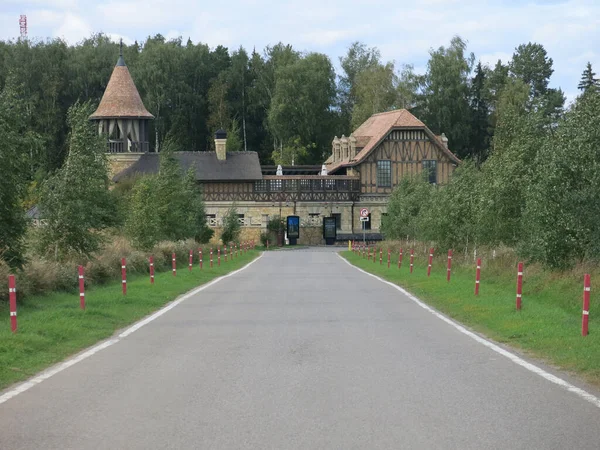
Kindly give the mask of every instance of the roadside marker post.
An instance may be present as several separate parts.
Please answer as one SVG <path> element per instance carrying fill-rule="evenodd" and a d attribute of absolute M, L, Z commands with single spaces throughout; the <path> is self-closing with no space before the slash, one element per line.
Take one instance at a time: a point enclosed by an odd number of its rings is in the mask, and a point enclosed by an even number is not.
<path fill-rule="evenodd" d="M 388 253 L 387 266 L 388 270 L 390 268 L 391 260 L 391 251 L 388 247 Z"/>
<path fill-rule="evenodd" d="M 173 276 L 176 276 L 176 253 L 172 253 L 172 268 Z"/>
<path fill-rule="evenodd" d="M 266 248 L 268 251 L 269 247 L 269 240 L 267 240 L 266 243 Z M 233 251 L 232 253 L 232 259 L 233 257 Z"/>
<path fill-rule="evenodd" d="M 430 248 L 429 257 L 428 267 L 427 276 L 430 277 L 431 271 L 433 254 L 434 250 L 433 248 Z"/>
<path fill-rule="evenodd" d="M 398 265 L 398 269 L 401 269 L 402 262 L 403 256 L 403 250 L 401 247 L 399 251 Z"/>
<path fill-rule="evenodd" d="M 227 262 L 228 260 L 227 251 L 227 247 L 228 246 L 224 245 L 224 261 Z"/>
<path fill-rule="evenodd" d="M 154 263 L 153 256 L 150 256 L 149 259 L 150 280 L 150 284 L 154 284 Z"/>
<path fill-rule="evenodd" d="M 481 265 L 481 261 L 480 257 L 477 261 L 476 272 L 475 291 L 475 295 L 477 296 L 479 295 L 480 279 Z"/>
<path fill-rule="evenodd" d="M 203 261 L 202 248 L 200 248 L 199 251 L 199 267 L 201 271 L 203 267 Z"/>
<path fill-rule="evenodd" d="M 192 272 L 193 260 L 193 250 L 190 250 L 189 253 L 189 272 Z"/>
<path fill-rule="evenodd" d="M 522 291 L 523 269 L 523 262 L 519 262 L 518 265 L 517 289 L 516 300 L 516 308 L 519 312 L 520 311 L 522 306 Z"/>
<path fill-rule="evenodd" d="M 382 264 L 382 260 L 383 262 L 382 257 L 382 249 L 380 246 L 379 253 L 379 260 L 381 266 Z"/>
<path fill-rule="evenodd" d="M 121 263 L 122 283 L 122 292 L 124 296 L 126 295 L 127 291 L 126 270 L 126 259 L 122 257 Z"/>
<path fill-rule="evenodd" d="M 219 268 L 221 264 L 221 250 L 220 245 L 217 250 L 217 264 Z"/>
<path fill-rule="evenodd" d="M 447 282 L 450 282 L 451 276 L 451 269 L 452 261 L 453 251 L 454 250 L 450 249 L 448 251 L 448 255 L 447 274 Z"/>
<path fill-rule="evenodd" d="M 84 272 L 84 268 L 82 265 L 78 265 L 78 277 L 79 287 L 80 305 L 80 309 L 85 310 L 85 287 Z"/>
<path fill-rule="evenodd" d="M 17 328 L 17 319 L 16 296 L 16 284 L 14 275 L 9 275 L 8 279 L 9 289 L 10 318 L 11 324 L 11 331 L 16 334 Z"/>
<path fill-rule="evenodd" d="M 414 248 L 411 248 L 410 253 L 410 271 L 411 275 L 413 273 L 414 259 Z"/>
<path fill-rule="evenodd" d="M 589 311 L 590 303 L 590 292 L 591 290 L 590 275 L 585 273 L 584 278 L 583 306 L 582 317 L 582 336 L 587 336 L 588 334 Z"/>
<path fill-rule="evenodd" d="M 211 247 L 210 252 L 210 268 L 213 268 L 213 250 Z"/>

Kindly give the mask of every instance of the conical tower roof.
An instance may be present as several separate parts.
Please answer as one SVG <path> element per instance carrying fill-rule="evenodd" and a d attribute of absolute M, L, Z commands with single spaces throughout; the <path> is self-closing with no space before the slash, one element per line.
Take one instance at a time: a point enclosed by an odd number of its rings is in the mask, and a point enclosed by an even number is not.
<path fill-rule="evenodd" d="M 129 118 L 139 118 L 152 119 L 155 117 L 147 111 L 121 54 L 111 76 L 98 108 L 90 117 L 90 119 Z"/>

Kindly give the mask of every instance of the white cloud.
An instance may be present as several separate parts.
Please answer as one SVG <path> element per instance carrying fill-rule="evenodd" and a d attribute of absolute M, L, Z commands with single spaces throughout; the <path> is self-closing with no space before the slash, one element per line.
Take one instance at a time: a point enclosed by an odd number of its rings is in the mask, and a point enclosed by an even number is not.
<path fill-rule="evenodd" d="M 92 34 L 93 30 L 89 24 L 81 17 L 71 13 L 66 13 L 63 17 L 61 22 L 54 32 L 53 35 L 61 38 L 65 40 L 70 44 L 74 44 L 80 41 L 85 37 L 87 37 Z"/>

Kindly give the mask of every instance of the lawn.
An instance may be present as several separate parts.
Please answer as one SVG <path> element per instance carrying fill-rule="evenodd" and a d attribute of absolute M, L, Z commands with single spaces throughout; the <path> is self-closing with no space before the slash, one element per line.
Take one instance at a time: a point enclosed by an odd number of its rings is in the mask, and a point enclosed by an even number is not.
<path fill-rule="evenodd" d="M 479 296 L 474 295 L 475 279 L 475 264 L 453 264 L 451 282 L 446 282 L 447 255 L 436 256 L 433 261 L 431 276 L 427 277 L 427 261 L 424 257 L 416 258 L 413 274 L 409 270 L 409 257 L 405 253 L 401 269 L 397 267 L 398 255 L 392 255 L 391 267 L 387 269 L 387 254 L 384 250 L 383 265 L 379 264 L 379 254 L 375 263 L 346 250 L 342 255 L 354 265 L 401 286 L 438 310 L 494 340 L 517 348 L 550 364 L 578 374 L 591 383 L 600 386 L 600 321 L 594 318 L 600 311 L 594 311 L 594 291 L 592 295 L 589 322 L 589 336 L 581 336 L 583 279 L 583 274 L 574 276 L 572 272 L 562 274 L 541 269 L 538 267 L 524 270 L 522 306 L 521 311 L 515 310 L 517 267 L 489 263 L 482 266 Z"/>
<path fill-rule="evenodd" d="M 42 370 L 112 335 L 118 330 L 148 315 L 189 290 L 242 267 L 258 256 L 259 251 L 251 250 L 227 262 L 223 260 L 219 268 L 216 263 L 211 270 L 206 258 L 202 271 L 196 263 L 191 273 L 186 265 L 178 266 L 177 275 L 173 277 L 172 272 L 156 272 L 154 285 L 150 284 L 148 275 L 131 275 L 127 281 L 127 295 L 123 296 L 120 281 L 86 290 L 86 310 L 79 309 L 79 293 L 56 292 L 45 296 L 28 297 L 24 302 L 18 303 L 18 331 L 14 335 L 10 330 L 8 303 L 0 303 L 0 390 L 13 383 L 27 379 Z"/>

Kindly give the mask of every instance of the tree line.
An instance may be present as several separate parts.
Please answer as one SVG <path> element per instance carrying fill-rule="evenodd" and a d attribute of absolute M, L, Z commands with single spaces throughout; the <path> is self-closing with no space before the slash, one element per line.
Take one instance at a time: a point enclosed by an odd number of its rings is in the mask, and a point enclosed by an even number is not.
<path fill-rule="evenodd" d="M 382 227 L 387 239 L 413 239 L 433 242 L 441 248 L 469 251 L 481 246 L 510 246 L 521 256 L 554 268 L 563 268 L 584 260 L 600 262 L 600 224 L 598 220 L 600 209 L 600 134 L 597 127 L 600 122 L 600 85 L 589 67 L 580 84 L 581 94 L 565 114 L 557 119 L 549 121 L 546 102 L 533 99 L 531 86 L 519 80 L 512 82 L 499 97 L 501 107 L 496 118 L 496 129 L 489 158 L 479 167 L 473 159 L 466 159 L 457 169 L 448 185 L 440 187 L 431 185 L 419 177 L 403 179 L 391 197 Z"/>
<path fill-rule="evenodd" d="M 384 61 L 378 49 L 355 41 L 339 59 L 341 72 L 336 74 L 330 57 L 320 53 L 300 51 L 282 43 L 267 47 L 261 52 L 249 52 L 241 47 L 231 51 L 221 45 L 212 49 L 206 44 L 176 39 L 168 40 L 159 34 L 123 48 L 124 57 L 147 108 L 156 118 L 151 124 L 151 147 L 157 150 L 168 137 L 182 149 L 200 151 L 212 149 L 214 132 L 221 127 L 229 132 L 229 150 L 257 150 L 262 164 L 276 163 L 319 164 L 329 155 L 333 136 L 347 135 L 372 114 L 396 108 L 409 108 L 437 134 L 446 133 L 452 149 L 461 158 L 470 156 L 482 163 L 490 153 L 490 144 L 495 132 L 500 93 L 511 80 L 519 79 L 530 86 L 529 98 L 540 101 L 551 122 L 562 114 L 565 100 L 562 90 L 548 88 L 553 62 L 541 44 L 529 43 L 516 47 L 511 61 L 490 67 L 476 61 L 475 55 L 467 52 L 467 43 L 457 36 L 448 45 L 431 50 L 425 74 L 416 74 L 412 65 Z M 40 179 L 63 165 L 67 149 L 67 110 L 75 101 L 99 103 L 119 53 L 119 45 L 100 32 L 71 47 L 59 38 L 42 41 L 21 40 L 0 42 L 0 91 L 12 78 L 21 84 L 20 100 L 24 106 L 21 120 L 25 129 L 37 133 L 42 145 L 29 149 L 29 179 Z"/>

